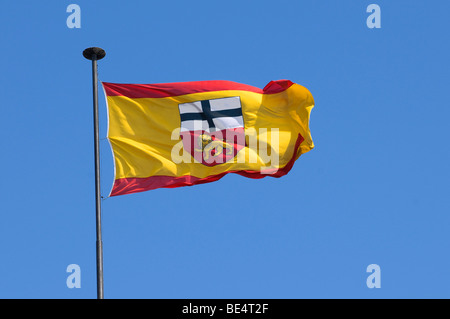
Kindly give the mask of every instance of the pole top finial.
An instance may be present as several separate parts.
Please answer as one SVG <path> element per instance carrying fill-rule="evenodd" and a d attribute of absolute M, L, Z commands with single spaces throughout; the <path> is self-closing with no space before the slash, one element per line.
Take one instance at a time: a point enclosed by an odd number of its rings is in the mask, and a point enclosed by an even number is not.
<path fill-rule="evenodd" d="M 88 48 L 83 51 L 83 55 L 86 59 L 91 60 L 100 60 L 104 58 L 106 54 L 106 52 L 102 49 L 98 47 L 92 47 Z"/>

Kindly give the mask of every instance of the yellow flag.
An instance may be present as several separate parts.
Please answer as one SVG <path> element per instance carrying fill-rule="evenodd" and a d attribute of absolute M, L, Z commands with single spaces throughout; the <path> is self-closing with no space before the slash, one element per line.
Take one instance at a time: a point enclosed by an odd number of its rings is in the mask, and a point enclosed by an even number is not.
<path fill-rule="evenodd" d="M 110 196 L 122 195 L 164 187 L 172 188 L 216 181 L 228 173 L 235 173 L 252 178 L 262 178 L 266 176 L 280 177 L 287 174 L 301 154 L 306 153 L 314 147 L 309 128 L 310 113 L 315 103 L 311 94 L 305 87 L 287 80 L 271 81 L 264 89 L 229 81 L 205 81 L 159 84 L 119 84 L 103 82 L 108 108 L 108 138 L 112 147 L 115 164 L 115 182 Z"/>

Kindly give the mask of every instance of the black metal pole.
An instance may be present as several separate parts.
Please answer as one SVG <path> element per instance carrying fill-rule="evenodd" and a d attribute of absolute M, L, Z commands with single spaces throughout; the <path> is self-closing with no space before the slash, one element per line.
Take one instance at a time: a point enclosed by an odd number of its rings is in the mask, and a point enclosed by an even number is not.
<path fill-rule="evenodd" d="M 95 179 L 95 189 L 96 211 L 96 255 L 97 277 L 97 299 L 104 299 L 103 271 L 103 248 L 101 226 L 101 201 L 100 178 L 100 160 L 99 139 L 98 90 L 97 60 L 104 58 L 106 54 L 103 49 L 95 47 L 84 49 L 83 56 L 92 61 L 93 96 L 93 107 L 94 129 Z"/>

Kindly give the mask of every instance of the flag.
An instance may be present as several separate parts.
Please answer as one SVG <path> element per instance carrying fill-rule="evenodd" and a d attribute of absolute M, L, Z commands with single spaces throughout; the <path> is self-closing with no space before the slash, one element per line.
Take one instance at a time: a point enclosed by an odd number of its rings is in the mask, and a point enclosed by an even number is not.
<path fill-rule="evenodd" d="M 172 188 L 216 181 L 229 173 L 235 173 L 249 178 L 280 177 L 288 173 L 297 159 L 314 147 L 309 128 L 309 119 L 314 103 L 311 93 L 304 87 L 287 80 L 272 81 L 262 89 L 247 85 L 229 81 L 203 81 L 157 84 L 121 84 L 102 82 L 107 101 L 108 113 L 108 137 L 113 151 L 115 167 L 115 180 L 110 196 L 122 195 L 160 188 Z"/>

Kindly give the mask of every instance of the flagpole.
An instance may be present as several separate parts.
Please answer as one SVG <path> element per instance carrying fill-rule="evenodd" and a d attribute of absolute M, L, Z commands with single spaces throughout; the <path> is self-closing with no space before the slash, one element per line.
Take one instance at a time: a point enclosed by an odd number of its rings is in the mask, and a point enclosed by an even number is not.
<path fill-rule="evenodd" d="M 100 161 L 99 138 L 98 93 L 98 84 L 97 61 L 105 57 L 106 53 L 103 49 L 96 47 L 92 47 L 84 50 L 83 55 L 85 58 L 92 61 L 93 96 L 93 107 L 94 129 L 94 141 L 95 175 L 95 189 L 96 211 L 96 259 L 97 281 L 97 299 L 104 299 L 103 270 L 103 248 L 101 228 L 101 202 L 100 179 Z"/>

